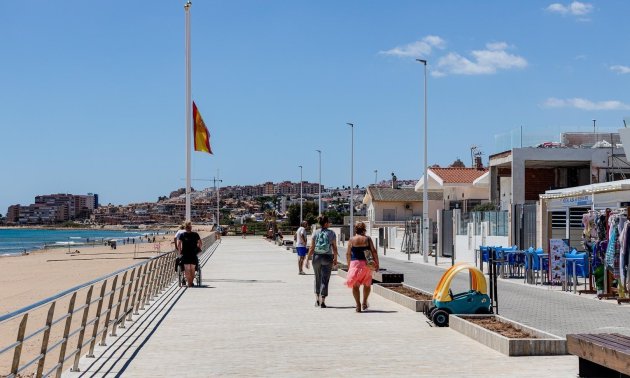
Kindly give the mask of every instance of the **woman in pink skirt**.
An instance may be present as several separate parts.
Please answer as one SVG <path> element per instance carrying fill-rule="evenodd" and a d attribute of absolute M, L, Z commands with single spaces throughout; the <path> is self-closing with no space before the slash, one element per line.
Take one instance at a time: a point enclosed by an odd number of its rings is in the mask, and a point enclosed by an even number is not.
<path fill-rule="evenodd" d="M 370 237 L 365 235 L 366 231 L 366 225 L 362 222 L 357 222 L 354 229 L 356 234 L 348 241 L 346 257 L 348 266 L 348 272 L 346 285 L 351 288 L 356 304 L 356 312 L 360 312 L 368 308 L 368 302 L 367 300 L 371 290 L 372 278 L 372 271 L 379 269 L 379 262 L 377 252 Z M 360 292 L 360 286 L 363 285 L 363 300 L 361 303 Z M 369 253 L 374 260 L 372 265 L 368 265 Z"/>

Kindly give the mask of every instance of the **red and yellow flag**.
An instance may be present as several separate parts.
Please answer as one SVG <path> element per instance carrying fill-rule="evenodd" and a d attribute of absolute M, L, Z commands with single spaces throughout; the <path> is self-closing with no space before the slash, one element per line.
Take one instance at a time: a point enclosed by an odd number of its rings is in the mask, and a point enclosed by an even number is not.
<path fill-rule="evenodd" d="M 194 150 L 199 151 L 206 152 L 210 154 L 214 154 L 213 153 L 210 146 L 210 134 L 198 110 L 196 105 L 193 100 L 193 111 L 194 133 Z"/>

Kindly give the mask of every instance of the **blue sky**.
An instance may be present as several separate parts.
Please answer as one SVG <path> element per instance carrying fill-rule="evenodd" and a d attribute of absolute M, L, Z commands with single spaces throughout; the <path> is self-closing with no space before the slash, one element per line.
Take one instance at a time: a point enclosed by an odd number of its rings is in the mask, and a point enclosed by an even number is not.
<path fill-rule="evenodd" d="M 193 152 L 193 179 L 211 179 L 219 173 L 224 185 L 255 184 L 266 181 L 299 180 L 301 164 L 305 180 L 317 182 L 317 148 L 322 150 L 322 183 L 330 187 L 350 184 L 350 130 L 345 122 L 354 122 L 355 184 L 370 184 L 377 169 L 379 180 L 394 172 L 401 179 L 419 179 L 423 168 L 423 67 L 414 58 L 428 59 L 429 164 L 447 165 L 459 158 L 469 165 L 471 145 L 478 145 L 487 157 L 504 149 L 501 136 L 514 132 L 554 141 L 562 130 L 590 131 L 595 118 L 598 131 L 621 128 L 623 118 L 630 115 L 630 21 L 630 2 L 619 0 L 579 2 L 525 1 L 195 1 L 192 6 L 192 94 L 211 133 L 214 156 Z M 153 200 L 185 184 L 184 1 L 85 2 L 17 1 L 0 1 L 0 137 L 1 168 L 0 213 L 13 203 L 30 204 L 36 194 L 98 192 L 102 203 L 122 204 Z M 192 181 L 195 189 L 212 185 L 205 181 Z"/>

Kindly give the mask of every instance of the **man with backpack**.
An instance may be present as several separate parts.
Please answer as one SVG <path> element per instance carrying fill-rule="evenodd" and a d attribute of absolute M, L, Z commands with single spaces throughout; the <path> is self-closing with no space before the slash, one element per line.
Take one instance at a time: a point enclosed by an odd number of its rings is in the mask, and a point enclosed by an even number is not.
<path fill-rule="evenodd" d="M 306 259 L 306 268 L 309 269 L 309 261 L 312 256 L 313 262 L 313 268 L 315 275 L 315 291 L 316 299 L 315 306 L 326 308 L 325 300 L 328 295 L 328 286 L 332 269 L 337 263 L 337 252 L 336 235 L 333 231 L 329 229 L 330 224 L 327 216 L 323 215 L 318 218 L 318 222 L 321 227 L 313 233 L 311 244 Z"/>

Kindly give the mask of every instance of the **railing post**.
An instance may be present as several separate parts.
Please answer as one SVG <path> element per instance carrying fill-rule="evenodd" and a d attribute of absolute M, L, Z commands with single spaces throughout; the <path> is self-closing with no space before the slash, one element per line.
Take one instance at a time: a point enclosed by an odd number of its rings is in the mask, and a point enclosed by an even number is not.
<path fill-rule="evenodd" d="M 98 333 L 98 326 L 100 322 L 101 313 L 102 307 L 103 302 L 107 284 L 107 280 L 104 280 L 101 287 L 101 290 L 96 312 L 95 322 L 93 327 L 92 338 L 87 356 L 89 358 L 94 358 L 94 349 Z"/>
<path fill-rule="evenodd" d="M 115 276 L 115 277 L 112 284 L 112 292 L 110 295 L 109 303 L 108 308 L 106 311 L 106 317 L 104 322 L 104 326 L 105 328 L 103 331 L 100 345 L 102 346 L 106 346 L 107 344 L 106 345 L 107 330 L 109 326 L 109 322 L 111 315 L 111 311 L 116 287 L 118 276 Z"/>
<path fill-rule="evenodd" d="M 88 317 L 92 293 L 94 285 L 91 285 L 86 295 L 86 301 L 85 303 L 86 307 L 84 308 L 80 331 L 77 342 L 77 353 L 75 354 L 74 363 L 71 371 L 75 372 L 79 372 L 78 366 L 81 354 L 82 345 L 86 329 L 86 325 Z"/>
<path fill-rule="evenodd" d="M 166 287 L 169 281 L 168 278 L 171 275 L 169 274 L 171 267 L 172 269 L 173 265 L 172 263 L 171 265 L 170 254 L 162 256 L 163 262 L 163 266 L 161 280 L 160 284 L 161 290 L 160 289 L 161 293 Z"/>
<path fill-rule="evenodd" d="M 143 272 L 142 282 L 140 290 L 140 294 L 138 298 L 138 302 L 139 310 L 144 310 L 145 308 L 147 292 L 149 287 L 149 282 L 151 271 L 151 266 L 153 262 L 152 261 L 145 265 L 144 274 Z"/>
<path fill-rule="evenodd" d="M 124 295 L 125 283 L 126 285 L 127 272 L 125 272 L 122 279 L 118 301 L 115 314 L 113 321 L 111 336 L 115 337 L 117 336 L 116 332 L 117 328 L 118 320 L 121 308 L 123 295 Z"/>
<path fill-rule="evenodd" d="M 45 365 L 46 351 L 47 351 L 52 322 L 53 321 L 54 311 L 56 302 L 53 302 L 50 307 L 47 315 L 46 324 L 46 329 L 42 339 L 42 343 L 40 351 L 41 358 L 38 362 L 38 366 L 37 370 L 36 377 L 41 377 L 43 373 L 44 363 Z"/>
<path fill-rule="evenodd" d="M 127 296 L 126 294 L 125 304 L 122 316 L 120 320 L 120 323 L 119 328 L 124 329 L 125 327 L 125 319 L 127 318 L 130 299 L 132 287 L 134 282 L 135 273 L 137 268 L 133 268 L 135 269 L 131 272 L 131 276 L 129 282 L 129 286 L 127 290 Z"/>
<path fill-rule="evenodd" d="M 143 290 L 144 286 L 145 278 L 146 273 L 148 264 L 147 264 L 142 267 L 141 268 L 141 272 L 138 277 L 138 282 L 140 282 L 139 287 L 139 291 L 136 290 L 135 294 L 134 292 L 134 299 L 135 311 L 134 309 L 133 315 L 138 315 L 140 307 L 141 307 Z"/>
<path fill-rule="evenodd" d="M 165 272 L 166 264 L 165 265 L 166 260 L 163 256 L 158 259 L 159 263 L 158 276 L 156 280 L 156 289 L 154 295 L 155 296 L 161 294 L 163 287 L 163 280 Z"/>
<path fill-rule="evenodd" d="M 14 350 L 14 357 L 12 362 L 11 373 L 12 375 L 16 375 L 19 368 L 19 364 L 20 360 L 24 337 L 28 316 L 27 312 L 22 318 L 18 329 L 18 333 L 16 341 L 19 343 Z"/>
<path fill-rule="evenodd" d="M 168 254 L 162 257 L 164 261 L 164 266 L 162 272 L 161 282 L 160 283 L 161 291 L 163 291 L 166 287 L 169 281 L 168 278 L 170 275 L 169 273 L 173 266 L 170 259 L 170 254 Z"/>
<path fill-rule="evenodd" d="M 145 292 L 145 305 L 149 305 L 152 298 L 153 290 L 154 286 L 155 270 L 157 262 L 155 260 L 151 262 L 149 270 L 149 275 L 147 279 L 147 289 Z"/>
<path fill-rule="evenodd" d="M 61 377 L 63 370 L 63 364 L 65 357 L 66 348 L 68 343 L 68 337 L 70 330 L 73 314 L 76 297 L 76 293 L 75 291 L 70 300 L 68 307 L 68 316 L 66 319 L 65 325 L 62 342 L 60 348 L 58 364 L 56 375 L 57 378 Z"/>

